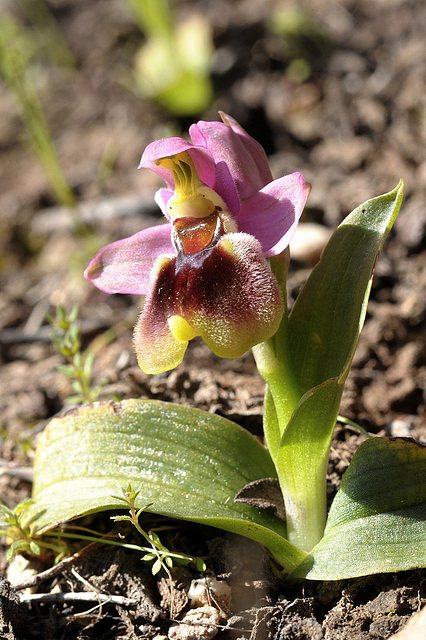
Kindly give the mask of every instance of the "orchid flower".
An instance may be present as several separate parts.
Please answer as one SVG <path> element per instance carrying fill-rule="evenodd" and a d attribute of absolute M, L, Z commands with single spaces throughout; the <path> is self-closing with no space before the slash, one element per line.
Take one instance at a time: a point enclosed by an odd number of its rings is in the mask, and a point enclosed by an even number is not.
<path fill-rule="evenodd" d="M 156 373 L 172 369 L 181 362 L 190 339 L 200 335 L 216 355 L 228 358 L 239 357 L 255 345 L 268 339 L 277 331 L 284 309 L 280 288 L 265 258 L 280 254 L 286 249 L 295 231 L 310 189 L 300 172 L 273 180 L 264 149 L 233 118 L 221 113 L 222 122 L 199 122 L 189 128 L 192 143 L 178 137 L 166 138 L 149 144 L 142 156 L 140 167 L 149 168 L 164 179 L 167 188 L 159 189 L 155 198 L 169 222 L 139 232 L 130 237 L 108 245 L 97 254 L 85 271 L 85 277 L 100 289 L 109 293 L 128 293 L 146 296 L 134 333 L 134 343 L 139 365 L 146 373 Z"/>

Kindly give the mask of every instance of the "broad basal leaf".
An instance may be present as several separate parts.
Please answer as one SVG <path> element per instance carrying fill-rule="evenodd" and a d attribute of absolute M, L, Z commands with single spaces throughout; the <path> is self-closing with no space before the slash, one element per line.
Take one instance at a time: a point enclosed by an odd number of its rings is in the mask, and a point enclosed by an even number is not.
<path fill-rule="evenodd" d="M 123 503 L 116 499 L 129 484 L 140 492 L 136 503 L 137 509 L 150 504 L 149 511 L 168 516 L 200 522 L 244 535 L 262 543 L 287 570 L 293 570 L 306 554 L 290 544 L 285 538 L 285 525 L 271 513 L 262 511 L 246 504 L 234 503 L 234 497 L 248 482 L 267 477 L 275 477 L 275 470 L 269 454 L 254 437 L 234 423 L 219 416 L 183 406 L 148 400 L 129 400 L 118 403 L 88 405 L 52 420 L 44 432 L 38 445 L 35 459 L 33 497 L 35 505 L 30 514 L 39 533 L 84 514 L 107 509 L 123 509 Z"/>
<path fill-rule="evenodd" d="M 405 570 L 426 566 L 426 447 L 405 439 L 372 438 L 361 445 L 343 477 L 341 485 L 330 510 L 324 536 L 311 554 L 294 573 L 293 577 L 320 580 L 333 580 L 378 573 Z"/>

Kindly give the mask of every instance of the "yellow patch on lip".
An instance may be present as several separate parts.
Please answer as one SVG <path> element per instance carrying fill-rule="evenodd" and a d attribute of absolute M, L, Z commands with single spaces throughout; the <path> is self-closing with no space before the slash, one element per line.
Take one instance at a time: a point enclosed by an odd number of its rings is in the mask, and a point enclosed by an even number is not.
<path fill-rule="evenodd" d="M 184 318 L 178 315 L 174 315 L 168 318 L 168 325 L 171 332 L 176 341 L 183 343 L 187 343 L 192 339 L 200 334 L 194 330 Z"/>

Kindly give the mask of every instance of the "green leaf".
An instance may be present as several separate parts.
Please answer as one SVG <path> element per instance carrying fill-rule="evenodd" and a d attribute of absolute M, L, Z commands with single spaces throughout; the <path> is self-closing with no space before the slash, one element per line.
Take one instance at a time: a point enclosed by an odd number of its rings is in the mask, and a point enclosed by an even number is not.
<path fill-rule="evenodd" d="M 93 353 L 86 353 L 84 357 L 84 361 L 83 370 L 84 374 L 88 377 L 90 377 L 91 372 L 94 361 L 94 357 L 95 357 Z"/>
<path fill-rule="evenodd" d="M 32 540 L 29 544 L 30 549 L 33 554 L 35 555 L 39 555 L 41 554 L 41 550 L 39 545 L 33 541 Z"/>
<path fill-rule="evenodd" d="M 113 516 L 112 518 L 114 522 L 128 521 L 132 522 L 132 518 L 129 516 Z M 114 498 L 117 496 L 113 496 Z"/>
<path fill-rule="evenodd" d="M 234 497 L 248 482 L 267 477 L 275 477 L 275 469 L 269 454 L 253 436 L 234 423 L 219 416 L 183 406 L 147 400 L 129 400 L 119 403 L 87 405 L 52 420 L 44 431 L 37 448 L 34 469 L 33 498 L 36 504 L 29 509 L 28 518 L 36 516 L 34 524 L 38 534 L 83 514 L 109 509 L 123 509 L 123 501 L 112 496 L 122 494 L 122 489 L 130 484 L 140 491 L 134 503 L 136 510 L 150 504 L 146 511 L 203 523 L 247 536 L 265 545 L 286 570 L 293 570 L 306 555 L 285 539 L 285 525 L 272 514 L 241 503 L 234 503 Z"/>
<path fill-rule="evenodd" d="M 150 539 L 156 546 L 161 545 L 161 543 L 159 537 L 155 532 L 151 531 L 147 534 Z"/>
<path fill-rule="evenodd" d="M 63 375 L 69 378 L 73 378 L 75 375 L 75 368 L 71 365 L 65 365 L 59 364 L 61 365 L 57 365 L 57 370 Z"/>
<path fill-rule="evenodd" d="M 403 185 L 402 180 L 393 191 L 367 201 L 352 212 L 336 230 L 325 248 L 321 259 L 312 272 L 296 301 L 289 318 L 289 341 L 294 369 L 303 393 L 331 378 L 343 378 L 347 375 L 364 321 L 374 268 L 383 243 L 397 216 L 403 198 Z"/>
<path fill-rule="evenodd" d="M 201 559 L 203 558 L 196 558 L 194 559 L 196 567 L 198 571 L 202 572 L 206 571 L 207 568 L 205 562 Z"/>
<path fill-rule="evenodd" d="M 343 477 L 341 485 L 331 507 L 324 536 L 311 554 L 294 573 L 292 577 L 319 580 L 334 580 L 371 574 L 406 570 L 426 566 L 426 447 L 412 441 L 403 439 L 373 438 L 364 442 L 357 451 L 348 469 Z"/>
<path fill-rule="evenodd" d="M 364 321 L 375 266 L 384 241 L 399 211 L 403 194 L 403 185 L 401 181 L 394 190 L 389 193 L 367 201 L 352 212 L 335 231 L 323 252 L 320 262 L 313 270 L 297 299 L 288 320 L 287 340 L 275 341 L 275 350 L 279 362 L 288 363 L 283 372 L 293 369 L 296 385 L 289 374 L 285 376 L 279 368 L 271 366 L 271 373 L 264 375 L 274 400 L 276 415 L 271 409 L 269 399 L 267 405 L 265 434 L 276 464 L 286 506 L 288 539 L 297 546 L 309 551 L 321 540 L 326 517 L 325 476 L 331 438 L 337 416 L 341 396 Z M 290 398 L 289 388 L 298 387 L 299 402 L 291 402 L 295 408 L 291 418 L 287 418 L 288 410 L 280 391 Z M 276 454 L 278 431 L 283 434 Z"/>
<path fill-rule="evenodd" d="M 5 557 L 8 562 L 11 562 L 15 556 L 21 552 L 26 552 L 30 549 L 30 544 L 25 540 L 17 540 L 12 542 L 12 543 L 6 552 Z"/>
<path fill-rule="evenodd" d="M 14 512 L 17 516 L 21 516 L 22 513 L 33 504 L 33 501 L 30 499 L 23 501 L 17 505 L 16 506 L 14 510 Z"/>
<path fill-rule="evenodd" d="M 152 570 L 152 574 L 155 575 L 161 570 L 162 566 L 161 562 L 158 558 L 154 563 L 151 570 Z"/>

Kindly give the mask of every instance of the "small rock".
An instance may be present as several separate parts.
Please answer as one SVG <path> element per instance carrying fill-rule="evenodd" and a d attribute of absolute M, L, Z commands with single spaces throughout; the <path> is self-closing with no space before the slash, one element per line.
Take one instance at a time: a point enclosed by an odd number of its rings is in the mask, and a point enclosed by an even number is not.
<path fill-rule="evenodd" d="M 7 568 L 6 575 L 7 579 L 11 584 L 13 586 L 32 578 L 33 576 L 37 574 L 37 569 L 34 563 L 18 553 L 9 564 Z M 36 589 L 32 588 L 21 590 L 21 593 L 34 593 Z"/>
<path fill-rule="evenodd" d="M 204 606 L 199 608 L 191 610 L 184 616 L 180 624 L 175 624 L 170 627 L 169 632 L 169 638 L 172 640 L 209 640 L 215 636 L 219 630 L 220 614 L 218 610 L 210 606 Z"/>
<path fill-rule="evenodd" d="M 392 437 L 412 437 L 413 416 L 408 416 L 404 419 L 395 419 L 389 423 L 388 428 L 389 432 Z"/>
<path fill-rule="evenodd" d="M 426 622 L 426 606 L 422 610 L 417 612 L 402 629 L 395 634 L 390 637 L 389 640 L 424 640 L 425 636 Z"/>
<path fill-rule="evenodd" d="M 208 605 L 213 602 L 225 613 L 231 609 L 231 588 L 225 580 L 218 581 L 214 576 L 206 576 L 192 581 L 188 593 L 188 597 L 193 607 Z"/>
<path fill-rule="evenodd" d="M 320 259 L 321 254 L 331 235 L 331 231 L 322 225 L 315 223 L 300 223 L 290 244 L 291 257 L 305 265 L 312 266 Z"/>

